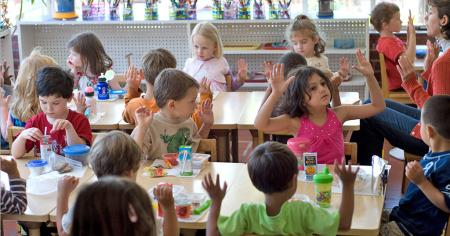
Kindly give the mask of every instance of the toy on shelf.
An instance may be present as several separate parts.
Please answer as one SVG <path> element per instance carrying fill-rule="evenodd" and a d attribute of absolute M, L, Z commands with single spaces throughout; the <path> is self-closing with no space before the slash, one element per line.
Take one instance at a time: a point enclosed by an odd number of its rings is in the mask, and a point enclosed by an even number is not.
<path fill-rule="evenodd" d="M 187 19 L 186 10 L 186 0 L 171 0 L 172 4 L 171 14 L 170 12 L 171 19 L 179 20 L 183 20 Z"/>
<path fill-rule="evenodd" d="M 119 4 L 120 0 L 109 0 L 109 19 L 112 20 L 119 20 L 120 18 L 118 11 L 119 11 Z"/>
<path fill-rule="evenodd" d="M 289 9 L 290 3 L 291 5 L 291 0 L 279 0 L 279 18 L 282 19 L 290 19 Z"/>
<path fill-rule="evenodd" d="M 223 3 L 219 0 L 213 0 L 212 13 L 212 18 L 217 20 L 218 19 L 223 19 L 224 17 L 224 12 L 222 4 Z"/>
<path fill-rule="evenodd" d="M 132 20 L 134 19 L 133 14 L 133 7 L 132 9 L 133 4 L 133 0 L 124 0 L 123 13 L 123 20 Z"/>
<path fill-rule="evenodd" d="M 263 1 L 261 0 L 254 0 L 253 11 L 253 18 L 256 19 L 265 19 L 264 11 L 263 10 Z"/>
<path fill-rule="evenodd" d="M 196 15 L 196 6 L 197 0 L 187 0 L 186 9 L 186 15 L 188 20 L 195 20 L 197 18 Z"/>
<path fill-rule="evenodd" d="M 232 19 L 236 19 L 236 6 L 232 0 L 225 0 L 224 7 L 223 5 L 224 13 L 224 19 L 228 19 L 228 20 Z"/>
<path fill-rule="evenodd" d="M 333 10 L 333 0 L 319 0 L 319 6 L 318 15 L 316 15 L 320 18 L 333 18 L 334 15 Z"/>
<path fill-rule="evenodd" d="M 262 49 L 267 50 L 288 50 L 289 48 L 289 43 L 285 40 L 281 41 L 283 42 L 275 42 L 267 43 L 263 44 Z"/>
<path fill-rule="evenodd" d="M 103 20 L 105 16 L 105 1 L 103 0 L 89 0 L 85 1 L 82 1 L 82 16 L 83 20 Z"/>
<path fill-rule="evenodd" d="M 78 16 L 75 12 L 75 1 L 73 0 L 57 0 L 56 2 L 57 6 L 56 9 L 58 9 L 54 12 L 53 17 L 55 19 L 73 19 L 78 17 Z"/>
<path fill-rule="evenodd" d="M 269 19 L 277 19 L 279 18 L 279 14 L 277 6 L 272 0 L 267 0 L 267 1 L 269 8 Z"/>
<path fill-rule="evenodd" d="M 146 0 L 145 3 L 145 10 L 144 19 L 147 20 L 157 20 L 158 18 L 158 1 L 156 0 Z"/>
<path fill-rule="evenodd" d="M 238 19 L 250 19 L 250 1 L 248 0 L 239 0 L 238 11 Z"/>

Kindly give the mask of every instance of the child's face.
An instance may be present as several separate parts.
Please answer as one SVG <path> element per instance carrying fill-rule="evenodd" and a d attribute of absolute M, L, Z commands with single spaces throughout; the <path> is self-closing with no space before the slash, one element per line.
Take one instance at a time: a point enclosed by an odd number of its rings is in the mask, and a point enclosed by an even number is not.
<path fill-rule="evenodd" d="M 309 107 L 316 107 L 327 106 L 329 103 L 331 98 L 331 94 L 329 89 L 327 86 L 325 79 L 324 79 L 317 74 L 314 73 L 309 79 L 309 85 L 308 92 L 309 92 L 311 97 L 310 97 L 306 99 L 308 108 Z"/>
<path fill-rule="evenodd" d="M 70 99 L 66 99 L 62 97 L 56 97 L 52 95 L 50 96 L 39 96 L 39 101 L 41 109 L 46 115 L 48 117 L 52 119 L 65 119 L 67 115 L 68 110 L 67 103 L 70 102 Z"/>
<path fill-rule="evenodd" d="M 197 59 L 204 61 L 208 60 L 214 57 L 214 53 L 216 49 L 216 43 L 200 35 L 195 35 L 193 38 L 193 48 Z"/>
<path fill-rule="evenodd" d="M 305 57 L 309 58 L 314 56 L 314 49 L 315 45 L 318 41 L 318 39 L 307 34 L 301 31 L 296 31 L 292 33 L 291 40 L 292 45 L 295 52 Z"/>
<path fill-rule="evenodd" d="M 429 9 L 427 15 L 426 13 L 425 19 L 427 30 L 427 35 L 433 37 L 439 36 L 441 34 L 440 27 L 440 21 L 437 8 L 433 6 L 432 5 Z"/>
<path fill-rule="evenodd" d="M 400 12 L 395 12 L 392 17 L 388 23 L 387 26 L 388 27 L 387 29 L 392 32 L 399 32 L 401 30 L 402 22 L 400 18 Z"/>
<path fill-rule="evenodd" d="M 196 100 L 198 92 L 198 88 L 192 87 L 188 89 L 185 97 L 177 101 L 175 101 L 174 114 L 177 118 L 181 120 L 185 120 L 191 117 L 195 110 L 197 103 L 196 105 Z"/>
<path fill-rule="evenodd" d="M 73 50 L 73 48 L 70 48 L 70 53 L 68 57 L 68 62 L 74 66 L 80 68 L 83 66 L 81 55 Z"/>

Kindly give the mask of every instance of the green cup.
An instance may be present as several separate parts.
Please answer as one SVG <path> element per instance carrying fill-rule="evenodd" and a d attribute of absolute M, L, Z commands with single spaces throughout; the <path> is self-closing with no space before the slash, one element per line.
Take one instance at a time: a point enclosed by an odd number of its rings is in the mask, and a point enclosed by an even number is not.
<path fill-rule="evenodd" d="M 329 172 L 328 167 L 326 167 L 319 173 L 314 175 L 313 178 L 314 185 L 315 189 L 316 200 L 317 204 L 321 207 L 326 208 L 330 207 L 331 203 L 331 197 L 332 187 L 333 177 Z"/>

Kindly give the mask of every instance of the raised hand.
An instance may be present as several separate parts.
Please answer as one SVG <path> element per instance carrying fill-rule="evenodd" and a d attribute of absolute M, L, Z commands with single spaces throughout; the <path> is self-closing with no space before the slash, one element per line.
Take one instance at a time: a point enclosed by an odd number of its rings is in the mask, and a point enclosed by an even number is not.
<path fill-rule="evenodd" d="M 248 81 L 248 65 L 245 60 L 246 59 L 240 58 L 238 61 L 237 65 L 238 69 L 238 77 L 239 83 L 243 84 L 247 79 Z"/>
<path fill-rule="evenodd" d="M 16 178 L 20 178 L 19 169 L 18 171 L 17 164 L 14 158 L 8 159 L 7 159 L 4 157 L 0 157 L 0 170 L 1 170 L 8 174 L 9 178 L 13 179 Z"/>
<path fill-rule="evenodd" d="M 399 57 L 398 62 L 397 69 L 401 76 L 403 82 L 409 79 L 410 78 L 409 75 L 415 73 L 414 67 L 413 65 L 405 55 L 403 55 Z"/>
<path fill-rule="evenodd" d="M 356 58 L 358 62 L 358 64 L 353 66 L 353 68 L 357 70 L 367 77 L 374 74 L 374 70 L 373 70 L 372 66 L 369 61 L 365 58 L 360 49 L 358 49 L 356 53 Z"/>
<path fill-rule="evenodd" d="M 206 100 L 202 102 L 201 106 L 200 115 L 202 121 L 204 125 L 212 126 L 214 122 L 214 117 L 212 109 L 213 105 L 210 99 L 206 99 Z"/>
<path fill-rule="evenodd" d="M 125 73 L 126 81 L 126 86 L 128 89 L 129 90 L 137 91 L 140 86 L 141 81 L 144 79 L 143 69 L 139 70 L 134 66 L 132 64 L 131 67 L 130 65 Z"/>
<path fill-rule="evenodd" d="M 352 169 L 351 160 L 346 168 L 345 164 L 345 159 L 344 161 L 343 159 L 342 164 L 337 164 L 337 162 L 335 160 L 334 166 L 334 170 L 341 180 L 344 186 L 345 185 L 350 184 L 354 184 L 357 174 L 359 170 L 359 166 L 355 171 L 352 171 Z"/>
<path fill-rule="evenodd" d="M 431 43 L 431 41 L 427 40 L 427 52 L 426 56 L 424 60 L 424 69 L 425 71 L 429 69 L 438 56 L 439 52 L 439 45 L 435 42 L 436 43 Z"/>
<path fill-rule="evenodd" d="M 76 111 L 79 113 L 84 114 L 85 110 L 87 109 L 86 100 L 84 93 L 81 91 L 77 91 L 79 92 L 75 95 L 77 96 L 73 96 L 74 102 L 76 106 Z"/>
<path fill-rule="evenodd" d="M 411 10 L 409 10 L 408 22 L 407 27 L 407 38 L 409 42 L 410 37 L 416 36 L 416 33 L 415 28 L 413 23 L 414 21 L 414 17 L 412 17 Z"/>
<path fill-rule="evenodd" d="M 266 76 L 267 80 L 270 80 L 272 73 L 273 63 L 270 61 L 264 61 L 263 63 L 263 67 L 264 75 Z"/>
<path fill-rule="evenodd" d="M 295 77 L 291 77 L 285 81 L 284 76 L 284 64 L 280 64 L 278 63 L 273 66 L 272 71 L 271 78 L 270 76 L 269 82 L 271 85 L 273 94 L 274 93 L 284 93 L 290 83 Z"/>
<path fill-rule="evenodd" d="M 339 73 L 342 77 L 344 79 L 349 75 L 350 69 L 350 65 L 349 61 L 347 57 L 341 57 L 339 60 L 339 65 L 340 65 L 339 69 Z"/>
<path fill-rule="evenodd" d="M 168 210 L 172 208 L 174 208 L 174 200 L 172 190 L 172 186 L 170 185 L 158 185 L 158 186 L 154 188 L 153 193 L 156 198 L 163 209 L 164 210 Z"/>
<path fill-rule="evenodd" d="M 153 114 L 150 110 L 143 106 L 140 106 L 135 112 L 136 122 L 137 126 L 141 126 L 142 125 L 146 127 L 150 126 L 152 122 L 153 118 Z"/>
<path fill-rule="evenodd" d="M 211 87 L 211 81 L 209 81 L 206 77 L 202 77 L 204 78 L 201 81 L 199 91 L 200 94 L 212 94 Z"/>
<path fill-rule="evenodd" d="M 213 181 L 210 173 L 208 173 L 204 178 L 202 182 L 202 185 L 206 192 L 207 192 L 213 203 L 221 202 L 223 199 L 225 195 L 227 188 L 227 184 L 225 181 L 223 188 L 220 187 L 220 178 L 218 174 L 216 176 L 216 182 Z"/>
<path fill-rule="evenodd" d="M 4 92 L 0 90 L 0 108 L 3 108 L 1 107 L 8 109 L 10 100 L 11 100 L 11 95 L 6 96 L 5 98 L 4 93 Z"/>

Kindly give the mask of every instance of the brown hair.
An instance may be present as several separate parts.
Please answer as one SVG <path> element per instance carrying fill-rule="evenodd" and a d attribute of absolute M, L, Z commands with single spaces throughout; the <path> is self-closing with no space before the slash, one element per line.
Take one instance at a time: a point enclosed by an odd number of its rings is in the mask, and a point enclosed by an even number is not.
<path fill-rule="evenodd" d="M 318 57 L 324 52 L 326 43 L 325 42 L 320 36 L 318 32 L 317 28 L 313 21 L 309 19 L 306 15 L 298 15 L 289 25 L 286 30 L 286 38 L 288 42 L 291 42 L 291 39 L 293 32 L 300 32 L 304 34 L 306 34 L 312 38 L 319 38 L 318 42 L 314 45 L 314 54 Z"/>
<path fill-rule="evenodd" d="M 448 21 L 450 21 L 450 2 L 449 0 L 429 0 L 428 3 L 429 4 L 432 6 L 437 8 L 439 18 L 445 17 L 443 16 L 446 15 L 449 19 Z M 448 40 L 450 39 L 450 22 L 447 22 L 447 24 L 443 26 L 441 26 L 441 34 L 442 32 L 444 38 Z"/>
<path fill-rule="evenodd" d="M 289 72 L 289 76 L 295 76 L 295 79 L 290 83 L 281 100 L 279 108 L 279 112 L 282 114 L 286 114 L 292 117 L 300 117 L 304 115 L 310 115 L 306 105 L 306 102 L 310 96 L 309 87 L 309 78 L 315 74 L 319 76 L 325 81 L 326 85 L 331 92 L 332 90 L 332 86 L 330 80 L 326 77 L 322 71 L 316 68 L 308 66 L 301 66 L 303 67 L 295 68 L 293 71 Z"/>
<path fill-rule="evenodd" d="M 118 236 L 127 235 L 139 235 L 156 236 L 156 225 L 151 200 L 147 192 L 134 182 L 122 178 L 109 176 L 101 178 L 97 181 L 82 188 L 79 193 L 74 208 L 73 221 L 70 236 L 101 235 Z"/>
<path fill-rule="evenodd" d="M 438 134 L 446 139 L 450 140 L 450 123 L 448 122 L 450 119 L 450 95 L 434 95 L 429 98 L 425 103 L 423 107 L 421 117 L 424 124 L 429 124 L 434 127 L 434 128 Z"/>
<path fill-rule="evenodd" d="M 107 55 L 101 42 L 97 36 L 92 32 L 84 32 L 74 36 L 68 43 L 68 48 L 72 48 L 76 52 L 80 54 L 83 65 L 83 72 L 86 74 L 89 69 L 91 73 L 97 76 L 111 68 L 113 62 L 111 58 Z"/>
<path fill-rule="evenodd" d="M 370 22 L 378 32 L 380 32 L 382 28 L 382 24 L 385 23 L 389 23 L 389 22 L 392 18 L 394 14 L 400 10 L 398 6 L 395 4 L 387 2 L 381 2 L 374 7 L 370 15 Z"/>
<path fill-rule="evenodd" d="M 254 186 L 260 191 L 266 194 L 281 192 L 289 188 L 289 184 L 294 175 L 298 174 L 297 160 L 294 154 L 288 149 L 286 145 L 276 142 L 266 142 L 256 147 L 251 154 L 247 165 L 250 178 Z"/>
<path fill-rule="evenodd" d="M 188 89 L 193 87 L 198 89 L 199 85 L 197 81 L 185 72 L 175 69 L 169 68 L 163 70 L 157 77 L 154 86 L 154 96 L 158 107 L 163 108 L 167 104 L 168 100 L 173 100 L 177 101 L 185 97 L 187 93 Z"/>
<path fill-rule="evenodd" d="M 129 172 L 137 172 L 143 155 L 140 148 L 130 136 L 121 131 L 111 131 L 102 137 L 95 143 L 90 151 L 89 156 L 90 164 L 97 177 L 101 177 L 107 175 L 123 176 Z"/>
<path fill-rule="evenodd" d="M 145 54 L 142 58 L 142 65 L 144 73 L 144 79 L 152 85 L 154 85 L 156 78 L 161 71 L 167 68 L 176 68 L 176 60 L 170 51 L 162 48 L 157 48 L 159 49 L 152 50 Z"/>
<path fill-rule="evenodd" d="M 283 64 L 284 64 L 284 73 L 285 79 L 288 79 L 287 75 L 288 77 L 289 72 L 298 67 L 307 65 L 307 62 L 305 58 L 301 55 L 297 53 L 293 52 L 290 52 L 286 53 L 279 58 L 278 63 Z"/>

